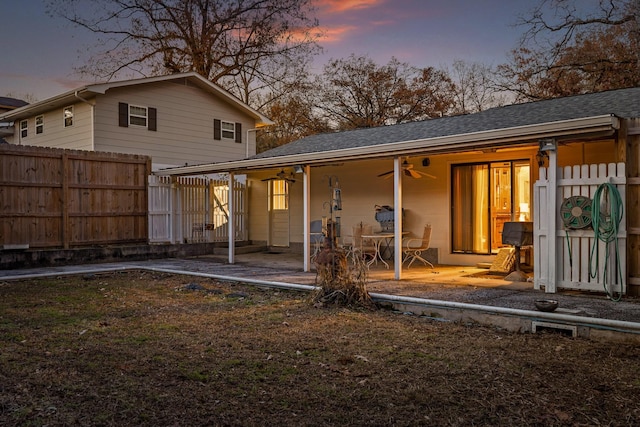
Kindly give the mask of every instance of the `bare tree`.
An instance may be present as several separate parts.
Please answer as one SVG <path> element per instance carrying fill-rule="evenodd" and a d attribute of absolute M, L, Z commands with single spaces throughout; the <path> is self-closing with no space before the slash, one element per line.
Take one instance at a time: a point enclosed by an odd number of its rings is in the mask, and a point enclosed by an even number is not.
<path fill-rule="evenodd" d="M 460 60 L 455 60 L 452 66 L 452 71 L 447 71 L 454 83 L 455 114 L 466 114 L 478 112 L 493 107 L 504 105 L 506 101 L 506 97 L 504 93 L 497 89 L 494 77 L 495 71 L 489 66 L 477 62 L 471 63 Z"/>
<path fill-rule="evenodd" d="M 73 23 L 102 36 L 98 51 L 79 71 L 107 80 L 122 74 L 154 75 L 190 71 L 195 71 L 212 81 L 225 87 L 245 101 L 250 102 L 254 92 L 280 80 L 291 78 L 287 73 L 294 69 L 286 64 L 306 64 L 308 60 L 320 47 L 315 43 L 319 34 L 317 21 L 311 17 L 313 10 L 313 0 L 50 0 L 50 11 L 64 17 Z"/>
<path fill-rule="evenodd" d="M 320 92 L 318 97 L 317 106 L 324 111 L 329 120 L 340 129 L 348 129 L 386 125 L 442 116 L 449 113 L 453 103 L 452 94 L 452 84 L 446 73 L 430 68 L 419 69 L 400 62 L 393 57 L 385 66 L 379 66 L 371 59 L 365 56 L 356 56 L 352 55 L 348 58 L 329 61 L 319 79 Z"/>
<path fill-rule="evenodd" d="M 332 131 L 327 119 L 323 118 L 316 107 L 312 96 L 314 92 L 313 85 L 307 81 L 302 81 L 294 86 L 289 86 L 287 91 L 279 91 L 285 94 L 273 100 L 266 106 L 264 113 L 276 124 L 258 132 L 258 144 L 257 151 L 261 152 L 305 137 L 314 134 Z"/>
<path fill-rule="evenodd" d="M 539 99 L 640 85 L 640 0 L 601 0 L 597 1 L 573 0 L 542 0 L 528 16 L 520 19 L 519 24 L 527 28 L 518 47 L 512 51 L 510 63 L 499 66 L 500 73 L 503 78 L 502 86 L 514 90 L 520 99 Z"/>

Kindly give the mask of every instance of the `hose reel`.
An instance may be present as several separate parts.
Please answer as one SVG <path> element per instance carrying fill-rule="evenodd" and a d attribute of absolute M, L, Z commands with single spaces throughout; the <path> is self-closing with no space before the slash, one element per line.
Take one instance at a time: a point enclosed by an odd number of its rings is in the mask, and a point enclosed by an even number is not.
<path fill-rule="evenodd" d="M 564 199 L 560 208 L 560 213 L 565 229 L 566 241 L 569 254 L 569 263 L 572 267 L 572 250 L 568 230 L 574 230 L 587 228 L 592 225 L 592 202 L 590 198 L 583 196 L 571 196 L 571 197 Z"/>
<path fill-rule="evenodd" d="M 592 202 L 590 198 L 583 196 L 572 196 L 563 200 L 560 210 L 561 217 L 565 228 L 574 230 L 587 228 L 592 225 Z"/>

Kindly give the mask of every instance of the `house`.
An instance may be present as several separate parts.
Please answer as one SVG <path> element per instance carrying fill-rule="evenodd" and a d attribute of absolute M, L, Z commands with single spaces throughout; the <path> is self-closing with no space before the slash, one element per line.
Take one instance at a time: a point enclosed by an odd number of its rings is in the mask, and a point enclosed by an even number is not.
<path fill-rule="evenodd" d="M 10 111 L 28 104 L 26 101 L 25 101 L 10 97 L 0 97 L 0 114 Z M 5 136 L 9 136 L 13 134 L 13 130 L 11 124 L 6 122 L 0 121 L 0 143 L 8 143 L 4 138 Z"/>
<path fill-rule="evenodd" d="M 22 106 L 0 114 L 0 122 L 10 122 L 11 128 L 5 138 L 8 143 L 59 148 L 147 155 L 151 156 L 154 169 L 168 167 L 237 160 L 249 157 L 256 153 L 255 130 L 273 122 L 232 95 L 194 72 L 180 74 L 88 85 L 39 102 Z"/>
<path fill-rule="evenodd" d="M 161 170 L 158 175 L 192 175 L 216 172 L 230 172 L 231 176 L 246 175 L 249 188 L 248 230 L 250 240 L 302 252 L 307 270 L 310 247 L 309 223 L 323 217 L 339 222 L 342 235 L 348 235 L 353 226 L 362 222 L 375 223 L 374 205 L 395 206 L 394 250 L 399 253 L 403 231 L 418 237 L 427 222 L 433 227 L 431 245 L 437 252 L 436 263 L 469 266 L 494 260 L 502 245 L 501 234 L 504 222 L 531 221 L 535 226 L 534 263 L 537 269 L 536 285 L 555 293 L 557 283 L 582 289 L 602 288 L 587 277 L 588 253 L 594 239 L 593 230 L 563 229 L 559 208 L 568 195 L 584 193 L 591 198 L 596 187 L 607 182 L 617 182 L 623 191 L 624 219 L 619 232 L 622 257 L 611 261 L 625 271 L 620 287 L 629 286 L 623 291 L 637 294 L 640 286 L 640 213 L 638 209 L 640 173 L 640 87 L 500 107 L 477 113 L 381 127 L 314 135 L 243 160 Z M 587 177 L 575 182 L 557 175 L 556 171 L 592 170 L 605 168 L 604 175 Z M 337 187 L 341 195 L 341 210 L 332 210 L 332 195 Z M 396 279 L 402 279 L 402 264 L 397 256 L 393 264 Z M 228 258 L 233 262 L 232 240 Z M 575 240 L 573 251 L 566 244 Z M 567 277 L 575 270 L 580 277 Z"/>
<path fill-rule="evenodd" d="M 22 100 L 10 97 L 0 97 L 0 113 L 2 113 L 13 110 L 20 107 L 24 106 L 28 104 L 27 102 Z"/>

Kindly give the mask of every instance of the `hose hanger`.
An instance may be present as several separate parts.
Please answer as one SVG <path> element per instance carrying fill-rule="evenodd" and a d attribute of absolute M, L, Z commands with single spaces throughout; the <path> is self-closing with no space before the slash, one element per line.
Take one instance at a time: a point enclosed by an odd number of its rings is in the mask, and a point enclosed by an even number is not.
<path fill-rule="evenodd" d="M 589 269 L 591 278 L 596 278 L 599 274 L 600 255 L 598 241 L 605 242 L 605 258 L 603 266 L 603 283 L 604 291 L 611 300 L 618 301 L 622 298 L 622 291 L 616 296 L 612 290 L 607 288 L 607 280 L 609 264 L 613 261 L 614 274 L 622 290 L 623 279 L 619 252 L 618 235 L 619 226 L 623 217 L 623 202 L 620 194 L 617 188 L 613 184 L 605 183 L 598 186 L 594 194 L 592 211 L 593 217 L 594 240 L 589 260 Z M 614 260 L 610 259 L 610 244 L 614 244 Z M 612 287 L 613 283 L 609 285 Z"/>
<path fill-rule="evenodd" d="M 572 268 L 572 250 L 568 230 L 573 230 L 589 228 L 592 224 L 592 200 L 587 197 L 577 195 L 564 199 L 560 208 L 560 213 L 565 229 L 565 234 L 569 256 L 569 264 Z"/>

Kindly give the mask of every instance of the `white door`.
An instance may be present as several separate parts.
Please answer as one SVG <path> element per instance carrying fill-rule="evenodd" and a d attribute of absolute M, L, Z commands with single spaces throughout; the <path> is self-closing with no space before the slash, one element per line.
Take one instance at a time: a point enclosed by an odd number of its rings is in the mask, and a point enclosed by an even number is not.
<path fill-rule="evenodd" d="M 289 247 L 289 203 L 288 182 L 285 180 L 274 180 L 270 182 L 270 244 L 272 246 Z"/>

